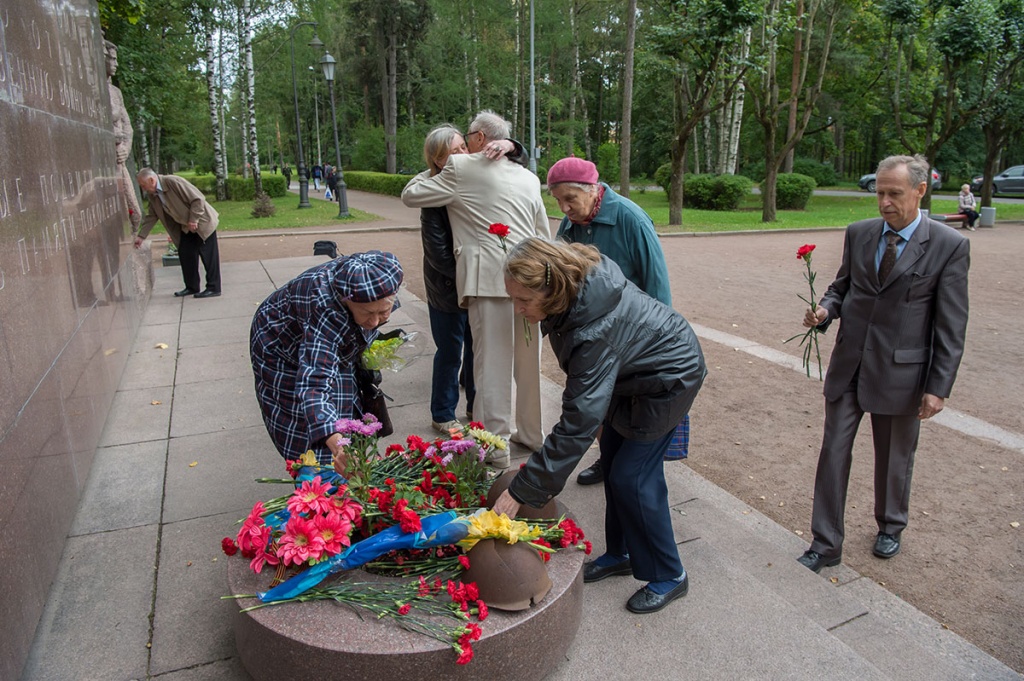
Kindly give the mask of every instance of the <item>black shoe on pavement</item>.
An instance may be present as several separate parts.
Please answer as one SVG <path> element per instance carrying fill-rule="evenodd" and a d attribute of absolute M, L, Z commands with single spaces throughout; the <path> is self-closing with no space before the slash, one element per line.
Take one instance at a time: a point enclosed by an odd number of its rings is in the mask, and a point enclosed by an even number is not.
<path fill-rule="evenodd" d="M 796 560 L 800 563 L 817 574 L 824 567 L 831 567 L 838 566 L 841 561 L 841 554 L 834 557 L 826 557 L 812 550 L 808 550 Z"/>
<path fill-rule="evenodd" d="M 179 291 L 174 292 L 174 297 L 183 297 L 196 294 L 198 292 L 190 288 L 186 288 Z"/>
<path fill-rule="evenodd" d="M 601 483 L 603 480 L 603 472 L 599 460 L 584 470 L 577 476 L 577 483 L 581 485 L 591 485 Z"/>
<path fill-rule="evenodd" d="M 632 574 L 631 562 L 628 558 L 618 563 L 604 567 L 597 565 L 596 561 L 591 561 L 584 564 L 583 569 L 583 579 L 584 583 L 591 583 L 599 581 L 611 576 L 630 575 Z"/>
<path fill-rule="evenodd" d="M 893 535 L 879 532 L 877 536 L 873 549 L 873 554 L 877 557 L 885 559 L 892 558 L 900 552 L 901 546 L 901 539 L 899 534 Z"/>
<path fill-rule="evenodd" d="M 216 291 L 209 289 L 204 290 L 203 292 L 195 293 L 194 298 L 220 297 L 221 293 L 220 291 Z"/>

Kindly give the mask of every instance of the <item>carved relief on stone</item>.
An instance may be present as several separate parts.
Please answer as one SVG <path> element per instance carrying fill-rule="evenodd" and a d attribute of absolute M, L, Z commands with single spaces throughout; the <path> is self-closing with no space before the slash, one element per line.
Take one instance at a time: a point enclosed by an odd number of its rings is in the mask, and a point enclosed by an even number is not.
<path fill-rule="evenodd" d="M 104 39 L 106 70 L 112 117 L 112 123 L 115 140 L 119 192 L 125 202 L 134 235 L 137 231 L 141 222 L 141 210 L 134 189 L 134 181 L 126 166 L 126 162 L 131 153 L 133 141 L 133 128 L 120 89 L 111 83 L 117 69 L 117 46 Z"/>

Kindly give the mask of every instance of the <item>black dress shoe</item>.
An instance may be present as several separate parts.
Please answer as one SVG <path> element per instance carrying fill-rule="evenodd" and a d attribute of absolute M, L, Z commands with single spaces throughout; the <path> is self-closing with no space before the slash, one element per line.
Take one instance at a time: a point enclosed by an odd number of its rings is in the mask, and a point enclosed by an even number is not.
<path fill-rule="evenodd" d="M 186 288 L 175 292 L 174 295 L 176 297 L 184 297 L 189 295 L 193 295 L 198 292 L 190 288 Z"/>
<path fill-rule="evenodd" d="M 838 566 L 841 562 L 841 554 L 834 557 L 826 557 L 812 550 L 808 550 L 802 556 L 797 559 L 799 563 L 818 574 L 823 567 L 831 567 Z"/>
<path fill-rule="evenodd" d="M 220 297 L 221 293 L 220 291 L 215 291 L 208 289 L 194 294 L 195 298 Z"/>
<path fill-rule="evenodd" d="M 900 534 L 893 535 L 879 532 L 877 536 L 873 549 L 873 554 L 879 558 L 888 559 L 893 557 L 899 553 L 901 548 Z"/>
<path fill-rule="evenodd" d="M 591 583 L 599 581 L 611 576 L 632 575 L 631 561 L 627 559 L 611 566 L 603 567 L 597 565 L 595 560 L 584 564 L 583 571 L 584 583 Z"/>
<path fill-rule="evenodd" d="M 649 586 L 645 586 L 636 592 L 627 602 L 626 606 L 629 611 L 639 614 L 645 614 L 657 612 L 673 601 L 684 596 L 688 593 L 688 577 L 684 572 L 681 583 L 665 594 L 658 594 L 651 590 Z"/>
<path fill-rule="evenodd" d="M 577 483 L 581 485 L 591 485 L 601 483 L 603 480 L 603 472 L 600 465 L 600 461 L 597 461 L 589 467 L 583 470 L 577 477 Z"/>

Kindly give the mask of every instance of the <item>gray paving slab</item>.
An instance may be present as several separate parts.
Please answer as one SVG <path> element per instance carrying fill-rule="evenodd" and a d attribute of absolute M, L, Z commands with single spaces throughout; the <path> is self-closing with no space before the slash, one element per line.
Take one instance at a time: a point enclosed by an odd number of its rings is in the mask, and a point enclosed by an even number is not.
<path fill-rule="evenodd" d="M 155 355 L 161 358 L 175 359 L 178 346 L 178 340 L 180 319 L 175 319 L 172 323 L 154 324 L 141 327 L 137 333 L 132 346 L 130 354 L 135 355 L 151 356 Z M 158 348 L 159 344 L 167 344 L 167 348 Z"/>
<path fill-rule="evenodd" d="M 177 363 L 177 385 L 181 386 L 196 383 L 229 379 L 238 379 L 249 376 L 252 389 L 251 366 L 248 341 L 233 343 L 188 348 L 181 351 Z M 255 405 L 255 397 L 253 393 L 252 401 Z"/>
<path fill-rule="evenodd" d="M 159 523 L 163 498 L 164 473 L 167 455 L 167 440 L 152 441 L 98 449 L 69 537 Z"/>
<path fill-rule="evenodd" d="M 226 660 L 221 660 L 205 664 L 197 664 L 192 667 L 164 674 L 159 677 L 159 681 L 251 681 L 251 677 L 245 670 L 237 656 L 234 656 Z"/>
<path fill-rule="evenodd" d="M 229 343 L 235 343 L 248 338 L 252 316 L 238 316 L 182 323 L 180 328 L 179 345 L 181 349 Z"/>
<path fill-rule="evenodd" d="M 685 512 L 684 527 L 689 528 L 714 547 L 716 551 L 787 602 L 803 615 L 825 628 L 835 627 L 867 613 L 866 607 L 856 599 L 847 595 L 830 582 L 831 570 L 817 576 L 795 561 L 797 554 L 790 555 L 779 549 L 778 544 L 747 528 L 735 518 L 734 512 L 699 498 L 675 507 L 677 518 Z"/>
<path fill-rule="evenodd" d="M 22 681 L 45 681 L 90 679 L 103 680 L 140 679 L 146 676 L 148 654 L 149 618 L 152 606 L 158 525 L 140 527 L 73 537 L 67 540 L 50 596 L 38 627 L 34 644 L 22 676 Z"/>
<path fill-rule="evenodd" d="M 1002 680 L 1019 680 L 1021 676 L 997 660 L 869 579 L 861 577 L 843 586 L 840 590 L 855 598 L 869 609 L 869 615 L 849 622 L 831 631 L 834 635 L 893 677 L 910 681 L 930 681 L 971 679 Z"/>
<path fill-rule="evenodd" d="M 325 256 L 305 256 L 301 257 L 286 258 L 262 261 L 266 271 L 275 288 L 280 287 L 306 270 L 329 261 Z"/>
<path fill-rule="evenodd" d="M 254 427 L 244 428 L 173 439 L 169 442 L 163 519 L 165 523 L 229 512 L 243 518 L 255 502 L 290 493 L 288 486 L 254 483 L 255 478 L 283 478 L 287 476 L 284 461 L 274 448 L 263 425 Z"/>
<path fill-rule="evenodd" d="M 119 386 L 119 390 L 135 390 L 166 386 L 173 386 L 177 367 L 175 356 L 176 352 L 170 349 L 164 350 L 150 348 L 139 351 L 135 351 L 130 354 L 124 368 Z"/>
<path fill-rule="evenodd" d="M 165 524 L 161 539 L 160 566 L 157 582 L 150 673 L 155 676 L 171 671 L 212 663 L 232 657 L 235 653 L 232 619 L 235 606 L 234 601 L 219 599 L 227 594 L 226 558 L 220 547 L 221 539 L 236 532 L 236 514 L 221 514 Z"/>
<path fill-rule="evenodd" d="M 132 443 L 166 439 L 169 431 L 171 409 L 172 387 L 156 386 L 157 387 L 119 391 L 115 394 L 108 417 L 99 444 L 100 448 Z"/>
<path fill-rule="evenodd" d="M 583 625 L 568 653 L 568 657 L 548 679 L 762 679 L 766 680 L 815 678 L 814 670 L 828 670 L 827 678 L 837 680 L 884 679 L 888 677 L 822 628 L 796 613 L 790 605 L 752 579 L 703 539 L 684 544 L 680 551 L 691 578 L 690 594 L 658 613 L 639 617 L 626 612 L 623 604 L 642 583 L 627 577 L 610 579 L 586 586 Z"/>
<path fill-rule="evenodd" d="M 246 261 L 244 262 L 236 262 L 222 263 L 221 269 L 223 282 L 233 291 L 237 287 L 243 288 L 246 284 L 269 282 L 270 280 L 265 263 L 270 261 Z"/>
<path fill-rule="evenodd" d="M 257 308 L 275 289 L 268 279 L 264 278 L 263 282 L 242 284 L 235 289 L 226 289 L 222 296 L 202 299 L 187 298 L 184 303 L 182 311 L 182 321 L 187 322 L 211 320 L 220 320 L 232 317 L 244 317 L 251 320 Z"/>
<path fill-rule="evenodd" d="M 142 317 L 141 324 L 142 328 L 154 325 L 173 324 L 177 325 L 180 320 L 181 312 L 181 301 L 168 295 L 159 295 L 155 294 L 151 297 L 151 301 Z"/>
<path fill-rule="evenodd" d="M 263 424 L 253 386 L 253 377 L 249 376 L 226 378 L 220 380 L 178 384 L 174 390 L 174 402 L 170 432 L 172 438 L 203 433 L 227 431 Z"/>

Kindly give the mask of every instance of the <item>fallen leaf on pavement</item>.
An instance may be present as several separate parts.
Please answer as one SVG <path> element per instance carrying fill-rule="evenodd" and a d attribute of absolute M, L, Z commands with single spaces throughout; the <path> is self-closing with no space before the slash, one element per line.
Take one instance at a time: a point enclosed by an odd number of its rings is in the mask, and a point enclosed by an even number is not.
<path fill-rule="evenodd" d="M 189 464 L 189 467 L 195 467 L 198 465 L 198 461 L 194 461 Z"/>
<path fill-rule="evenodd" d="M 159 405 L 163 403 L 159 400 L 154 400 L 150 402 L 154 406 Z"/>
<path fill-rule="evenodd" d="M 168 344 L 164 343 L 157 343 L 154 347 L 157 349 L 166 349 L 169 347 Z"/>

